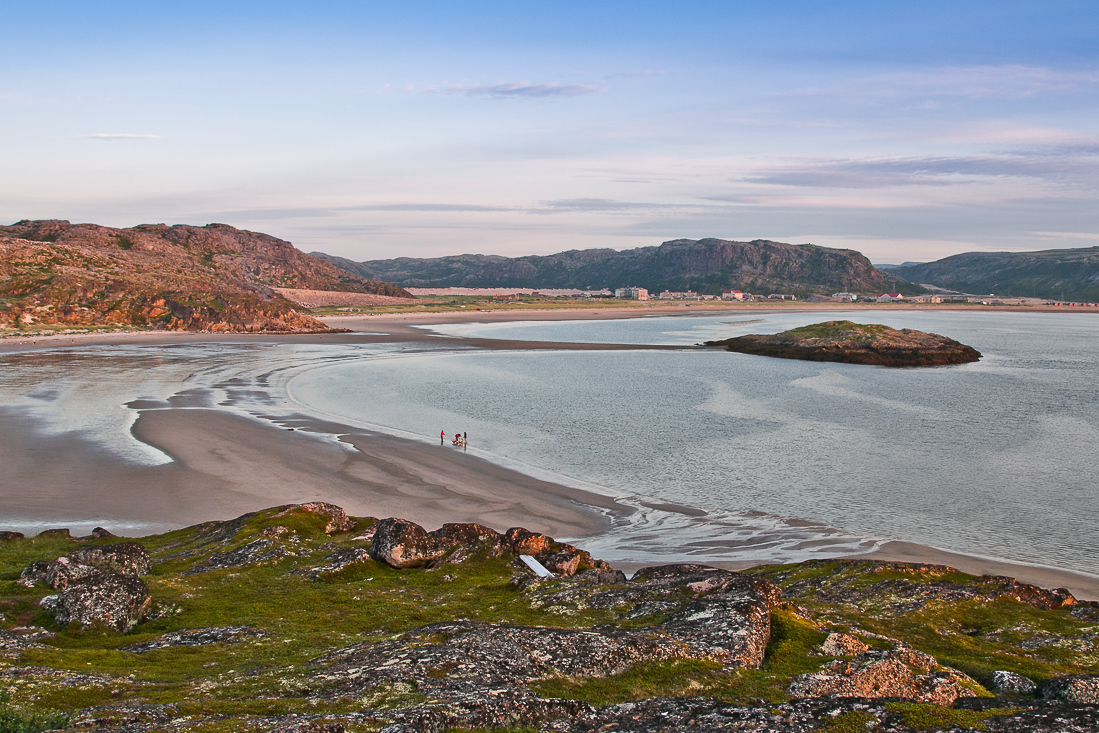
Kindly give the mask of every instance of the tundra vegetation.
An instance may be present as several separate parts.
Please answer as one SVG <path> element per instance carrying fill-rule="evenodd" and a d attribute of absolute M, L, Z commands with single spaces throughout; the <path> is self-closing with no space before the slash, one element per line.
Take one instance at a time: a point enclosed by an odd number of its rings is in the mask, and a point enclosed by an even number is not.
<path fill-rule="evenodd" d="M 464 729 L 594 731 L 608 725 L 618 730 L 821 730 L 837 731 L 1038 730 L 1049 715 L 1068 722 L 1060 730 L 1089 730 L 1099 723 L 1094 676 L 1099 670 L 1099 608 L 1060 590 L 1048 591 L 1000 577 L 974 577 L 944 566 L 841 560 L 757 567 L 741 574 L 684 564 L 641 571 L 631 580 L 579 549 L 521 529 L 502 534 L 476 525 L 447 525 L 431 534 L 409 522 L 347 517 L 335 506 L 316 504 L 267 509 L 225 522 L 211 522 L 134 541 L 100 532 L 84 539 L 53 531 L 24 539 L 8 532 L 0 544 L 0 731 L 78 730 L 437 731 Z M 111 607 L 134 616 L 128 621 L 58 623 L 63 605 L 95 589 L 113 572 L 144 583 L 149 596 Z M 533 554 L 558 575 L 538 580 L 518 556 Z"/>

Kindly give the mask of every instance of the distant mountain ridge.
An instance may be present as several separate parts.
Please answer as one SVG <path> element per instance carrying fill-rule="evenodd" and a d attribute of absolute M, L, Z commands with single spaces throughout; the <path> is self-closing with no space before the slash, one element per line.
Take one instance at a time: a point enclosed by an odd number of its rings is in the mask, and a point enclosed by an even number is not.
<path fill-rule="evenodd" d="M 810 245 L 795 245 L 765 240 L 746 242 L 709 238 L 700 240 L 678 239 L 657 246 L 618 251 L 611 249 L 572 250 L 551 255 L 510 258 L 492 255 L 459 255 L 429 259 L 404 258 L 358 262 L 314 252 L 315 256 L 363 277 L 382 279 L 406 287 L 488 287 L 596 289 L 638 286 L 653 290 L 693 291 L 716 294 L 725 288 L 755 293 L 830 294 L 835 291 L 925 293 L 925 289 L 878 270 L 860 252 Z"/>
<path fill-rule="evenodd" d="M 971 252 L 955 255 L 932 262 L 893 268 L 889 271 L 911 281 L 974 294 L 993 294 L 1005 296 L 1046 298 L 1056 300 L 1099 302 L 1099 247 L 1022 252 Z"/>
<path fill-rule="evenodd" d="M 241 230 L 222 224 L 197 226 L 153 224 L 121 229 L 58 220 L 24 221 L 0 228 L 0 330 L 33 325 L 88 326 L 112 325 L 171 330 L 196 330 L 226 332 L 272 332 L 329 330 L 321 322 L 297 311 L 294 305 L 273 288 L 284 287 L 410 297 L 406 291 L 391 284 L 361 278 L 297 250 L 292 244 L 268 235 Z"/>

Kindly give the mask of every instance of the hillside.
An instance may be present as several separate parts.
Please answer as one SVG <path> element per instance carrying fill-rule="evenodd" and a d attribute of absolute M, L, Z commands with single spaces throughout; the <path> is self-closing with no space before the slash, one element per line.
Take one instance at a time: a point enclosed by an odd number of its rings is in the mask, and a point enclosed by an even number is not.
<path fill-rule="evenodd" d="M 595 289 L 640 286 L 655 292 L 662 290 L 694 290 L 701 293 L 718 294 L 724 289 L 733 288 L 754 293 L 830 294 L 836 291 L 870 292 L 897 291 L 907 294 L 926 292 L 921 288 L 875 269 L 868 259 L 856 251 L 827 248 L 813 245 L 793 245 L 763 240 L 740 242 L 715 239 L 688 240 L 682 238 L 651 247 L 619 251 L 608 249 L 573 250 L 552 255 L 511 258 L 480 255 L 465 255 L 428 259 L 405 258 L 357 263 L 317 253 L 313 254 L 361 276 L 382 279 L 408 287 L 503 287 Z"/>
<path fill-rule="evenodd" d="M 1058 300 L 1099 302 L 1099 247 L 1023 252 L 972 252 L 955 255 L 934 262 L 890 268 L 890 272 L 911 281 L 974 294 L 994 294 L 1003 296 L 1036 297 Z"/>
<path fill-rule="evenodd" d="M 328 330 L 322 323 L 302 313 L 274 288 L 297 288 L 410 297 L 406 291 L 388 283 L 364 279 L 295 249 L 290 242 L 217 223 L 202 227 L 159 224 L 120 229 L 55 220 L 25 221 L 0 228 L 0 330 L 17 328 L 119 326 L 153 329 L 228 332 L 275 332 Z"/>
<path fill-rule="evenodd" d="M 1095 633 L 1099 607 L 1061 589 L 1046 590 L 1005 577 L 967 575 L 947 566 L 859 560 L 819 560 L 733 572 L 693 563 L 643 568 L 629 578 L 581 549 L 518 527 L 502 533 L 478 524 L 446 524 L 433 532 L 406 520 L 349 517 L 338 506 L 312 503 L 278 507 L 126 542 L 100 527 L 82 539 L 56 528 L 30 538 L 0 530 L 0 731 L 40 731 L 328 733 L 438 733 L 461 730 L 561 733 L 844 732 L 988 731 L 994 733 L 1094 731 L 1099 723 L 1099 668 Z M 534 557 L 554 576 L 536 577 L 522 557 Z"/>

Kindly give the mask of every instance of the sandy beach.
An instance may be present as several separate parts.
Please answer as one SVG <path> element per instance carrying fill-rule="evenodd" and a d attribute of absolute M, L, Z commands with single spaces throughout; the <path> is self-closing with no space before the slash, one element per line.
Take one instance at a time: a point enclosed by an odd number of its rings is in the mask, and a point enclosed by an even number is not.
<path fill-rule="evenodd" d="M 28 411 L 0 409 L 0 464 L 5 468 L 0 484 L 0 530 L 11 521 L 63 527 L 66 521 L 96 522 L 108 527 L 141 522 L 166 528 L 231 517 L 268 506 L 317 500 L 336 503 L 355 516 L 400 516 L 433 528 L 445 522 L 479 522 L 501 530 L 517 525 L 559 537 L 581 538 L 595 535 L 633 510 L 607 497 L 543 481 L 499 466 L 449 446 L 432 445 L 338 425 L 322 424 L 304 416 L 275 424 L 208 406 L 148 406 L 140 411 L 131 433 L 173 459 L 159 466 L 120 462 L 77 434 L 46 435 Z M 624 310 L 483 312 L 327 318 L 331 326 L 350 329 L 352 333 L 301 335 L 232 335 L 141 333 L 45 337 L 32 344 L 10 339 L 0 341 L 0 354 L 98 344 L 159 346 L 186 343 L 400 343 L 430 349 L 640 349 L 632 344 L 569 344 L 440 336 L 418 327 L 435 323 L 631 318 L 684 312 L 682 305 L 661 308 Z M 976 558 L 903 542 L 890 542 L 866 558 L 947 564 L 967 572 L 1006 575 L 1047 587 L 1066 587 L 1082 599 L 1099 599 L 1099 578 L 1071 572 Z M 834 311 L 853 310 L 834 305 L 809 310 Z"/>

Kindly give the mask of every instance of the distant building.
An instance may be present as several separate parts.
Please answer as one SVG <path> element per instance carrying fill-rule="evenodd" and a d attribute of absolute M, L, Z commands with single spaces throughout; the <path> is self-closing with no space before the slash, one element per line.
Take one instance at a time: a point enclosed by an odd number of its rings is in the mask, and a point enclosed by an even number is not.
<path fill-rule="evenodd" d="M 700 296 L 695 291 L 672 291 L 664 290 L 657 297 L 662 300 L 698 300 Z"/>
<path fill-rule="evenodd" d="M 840 292 L 834 293 L 831 297 L 839 300 L 855 302 L 858 298 L 857 294 L 849 292 Z"/>
<path fill-rule="evenodd" d="M 745 295 L 742 291 L 736 290 L 723 290 L 721 298 L 724 300 L 735 300 L 742 301 L 745 299 Z"/>
<path fill-rule="evenodd" d="M 879 293 L 876 299 L 876 302 L 884 303 L 887 302 L 898 302 L 904 300 L 904 296 L 899 293 Z"/>
<path fill-rule="evenodd" d="M 796 296 L 790 294 L 786 294 L 773 293 L 766 296 L 770 300 L 796 301 L 797 300 Z"/>
<path fill-rule="evenodd" d="M 647 289 L 636 287 L 628 287 L 624 288 L 615 289 L 615 298 L 619 299 L 638 300 L 648 300 L 650 296 Z"/>

